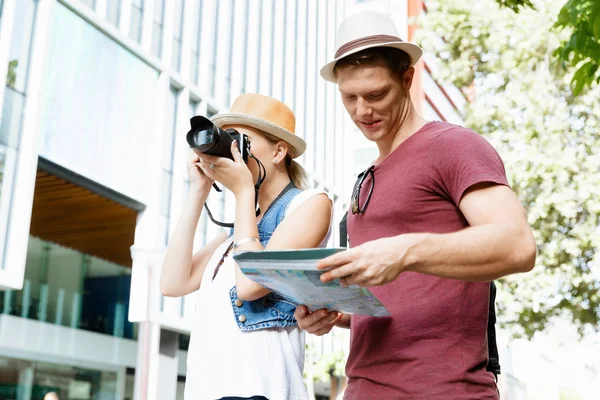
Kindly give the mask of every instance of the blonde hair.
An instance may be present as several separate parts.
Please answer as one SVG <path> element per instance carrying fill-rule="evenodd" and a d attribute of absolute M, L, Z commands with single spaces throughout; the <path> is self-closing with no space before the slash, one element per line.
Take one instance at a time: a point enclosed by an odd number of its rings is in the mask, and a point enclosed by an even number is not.
<path fill-rule="evenodd" d="M 304 190 L 308 188 L 308 175 L 302 166 L 293 159 L 289 152 L 288 152 L 285 157 L 284 161 L 287 172 L 290 179 L 298 189 Z M 276 143 L 282 140 L 282 139 L 270 134 L 263 131 L 260 131 L 265 137 L 268 140 L 272 143 Z"/>

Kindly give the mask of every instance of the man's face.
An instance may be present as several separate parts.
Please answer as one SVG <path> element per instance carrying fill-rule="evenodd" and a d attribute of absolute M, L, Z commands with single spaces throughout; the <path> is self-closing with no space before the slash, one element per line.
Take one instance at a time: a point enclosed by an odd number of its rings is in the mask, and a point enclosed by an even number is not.
<path fill-rule="evenodd" d="M 371 65 L 366 65 L 351 69 L 341 69 L 337 71 L 337 82 L 344 106 L 352 119 L 367 139 L 375 142 L 393 136 L 397 133 L 405 119 L 409 104 L 408 90 L 412 81 L 414 69 L 409 69 L 402 78 L 393 76 L 392 72 L 387 68 L 384 62 Z"/>

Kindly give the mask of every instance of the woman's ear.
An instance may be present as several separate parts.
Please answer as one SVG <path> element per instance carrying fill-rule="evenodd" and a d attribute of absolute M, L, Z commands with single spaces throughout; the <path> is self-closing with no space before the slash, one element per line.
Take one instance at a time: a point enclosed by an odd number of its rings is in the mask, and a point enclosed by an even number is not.
<path fill-rule="evenodd" d="M 286 141 L 280 140 L 276 145 L 273 159 L 272 163 L 276 165 L 282 162 L 285 158 L 288 152 L 288 145 Z"/>

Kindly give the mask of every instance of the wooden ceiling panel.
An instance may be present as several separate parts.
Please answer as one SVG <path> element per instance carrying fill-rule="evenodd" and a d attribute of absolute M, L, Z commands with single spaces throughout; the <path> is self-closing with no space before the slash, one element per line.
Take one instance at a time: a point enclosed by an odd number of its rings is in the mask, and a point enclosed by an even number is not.
<path fill-rule="evenodd" d="M 138 211 L 103 196 L 85 187 L 81 186 L 43 170 L 38 170 L 36 180 L 30 232 L 33 236 L 127 267 L 131 266 L 130 248 L 133 244 Z"/>

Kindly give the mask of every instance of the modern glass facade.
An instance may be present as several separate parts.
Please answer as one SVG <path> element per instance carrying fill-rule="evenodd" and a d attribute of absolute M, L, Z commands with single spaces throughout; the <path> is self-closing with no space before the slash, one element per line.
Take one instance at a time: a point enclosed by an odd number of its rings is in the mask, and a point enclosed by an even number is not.
<path fill-rule="evenodd" d="M 0 313 L 57 325 L 131 339 L 137 339 L 137 326 L 127 321 L 127 315 L 131 269 L 80 252 L 32 237 L 29 241 L 23 290 L 6 290 L 0 293 Z"/>
<path fill-rule="evenodd" d="M 129 51 L 85 21 L 61 3 L 56 3 L 52 18 L 52 30 L 48 44 L 48 53 L 44 70 L 39 130 L 40 155 L 116 190 L 130 195 L 135 198 L 143 196 L 145 189 L 134 172 L 124 174 L 123 169 L 129 166 L 144 164 L 150 139 L 148 134 L 152 129 L 154 121 L 148 117 L 155 106 L 158 73 Z"/>
<path fill-rule="evenodd" d="M 2 111 L 0 122 L 0 271 L 4 266 L 4 257 L 6 246 L 7 229 L 9 224 L 15 175 L 23 117 L 23 111 L 27 94 L 27 84 L 32 38 L 36 8 L 36 0 L 23 0 L 13 4 L 13 15 L 7 15 L 4 11 L 1 15 L 2 21 L 12 17 L 12 35 L 3 44 L 8 47 L 7 71 L 5 83 Z M 1 3 L 0 9 L 4 10 L 5 4 Z"/>
<path fill-rule="evenodd" d="M 61 399 L 94 400 L 105 400 L 114 399 L 117 382 L 117 374 L 113 372 L 105 372 L 56 364 L 0 357 L 0 399 L 20 399 L 43 400 L 47 393 L 55 392 Z"/>

